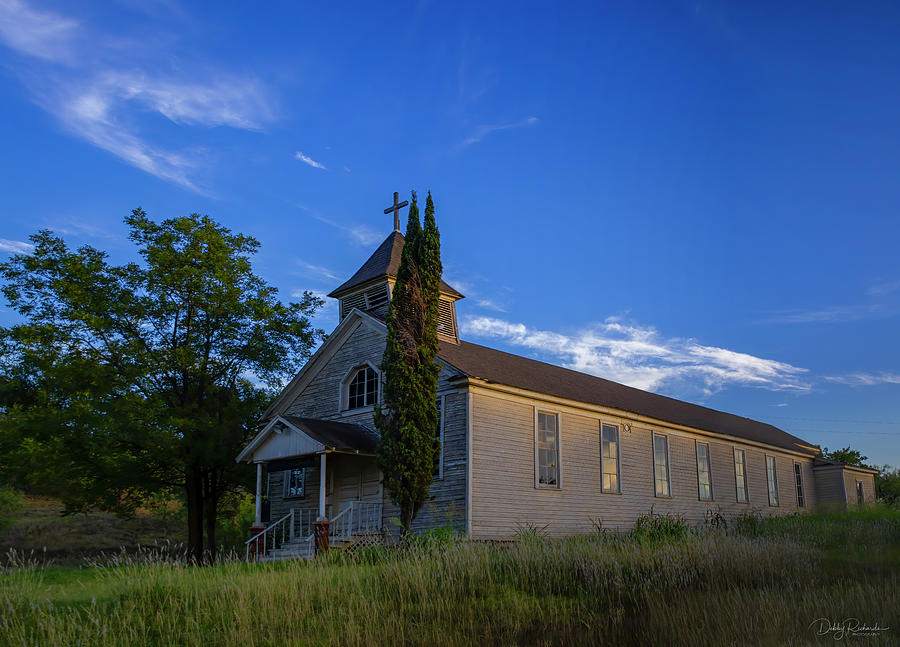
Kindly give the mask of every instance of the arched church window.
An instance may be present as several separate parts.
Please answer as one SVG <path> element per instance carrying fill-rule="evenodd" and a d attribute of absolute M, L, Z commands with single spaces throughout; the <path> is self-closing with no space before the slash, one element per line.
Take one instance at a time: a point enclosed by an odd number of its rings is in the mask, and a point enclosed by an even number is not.
<path fill-rule="evenodd" d="M 376 371 L 369 366 L 365 366 L 357 370 L 348 383 L 347 404 L 347 409 L 355 409 L 375 404 L 377 396 L 377 385 L 378 379 Z"/>

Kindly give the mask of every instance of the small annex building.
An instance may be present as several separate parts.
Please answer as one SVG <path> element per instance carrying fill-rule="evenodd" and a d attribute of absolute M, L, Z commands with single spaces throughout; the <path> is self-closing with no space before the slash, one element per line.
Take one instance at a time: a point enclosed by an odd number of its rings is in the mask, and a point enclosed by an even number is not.
<path fill-rule="evenodd" d="M 784 514 L 825 505 L 852 506 L 874 502 L 874 470 L 822 460 L 813 445 L 772 425 L 626 386 L 609 380 L 468 342 L 459 338 L 455 303 L 464 296 L 442 281 L 439 328 L 441 370 L 438 387 L 440 456 L 429 500 L 415 519 L 414 529 L 451 525 L 475 539 L 509 539 L 523 526 L 536 525 L 554 537 L 589 532 L 600 522 L 607 528 L 625 528 L 651 509 L 660 514 L 673 513 L 698 523 L 712 510 L 730 517 L 752 509 L 765 515 Z M 312 524 L 318 517 L 331 520 L 332 541 L 351 541 L 353 537 L 395 529 L 398 512 L 384 492 L 375 458 L 378 435 L 373 422 L 374 406 L 381 396 L 380 364 L 386 340 L 385 320 L 404 242 L 395 218 L 394 230 L 352 277 L 328 294 L 339 301 L 340 323 L 264 414 L 259 433 L 236 458 L 257 465 L 256 528 L 272 539 L 265 549 L 273 557 L 306 554 L 312 549 Z"/>

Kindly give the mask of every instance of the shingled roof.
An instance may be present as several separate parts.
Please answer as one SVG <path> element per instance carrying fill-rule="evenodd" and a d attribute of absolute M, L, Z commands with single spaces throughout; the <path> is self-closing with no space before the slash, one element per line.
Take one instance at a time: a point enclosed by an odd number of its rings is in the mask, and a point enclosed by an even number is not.
<path fill-rule="evenodd" d="M 620 410 L 668 422 L 711 432 L 729 435 L 813 455 L 817 453 L 807 442 L 771 425 L 623 385 L 609 380 L 467 342 L 449 343 L 441 341 L 439 357 L 469 377 L 571 400 Z"/>
<path fill-rule="evenodd" d="M 396 277 L 399 268 L 402 250 L 405 243 L 403 235 L 397 231 L 393 231 L 351 278 L 346 281 L 331 292 L 328 296 L 337 298 L 354 288 L 365 284 L 376 279 L 387 276 Z M 463 295 L 442 280 L 441 285 L 441 291 L 457 298 L 463 298 Z"/>
<path fill-rule="evenodd" d="M 327 447 L 347 451 L 356 451 L 373 455 L 378 441 L 378 435 L 362 425 L 329 420 L 324 420 L 285 415 L 280 416 L 295 426 L 312 438 Z"/>

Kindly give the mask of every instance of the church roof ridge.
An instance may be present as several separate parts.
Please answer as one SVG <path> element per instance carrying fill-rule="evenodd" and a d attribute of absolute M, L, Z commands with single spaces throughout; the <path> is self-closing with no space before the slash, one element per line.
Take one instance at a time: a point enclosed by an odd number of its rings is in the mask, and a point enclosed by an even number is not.
<path fill-rule="evenodd" d="M 357 271 L 346 281 L 329 293 L 329 297 L 337 298 L 355 288 L 385 276 L 396 277 L 399 268 L 402 251 L 405 241 L 403 234 L 398 231 L 393 231 L 388 236 Z M 462 294 L 450 286 L 441 279 L 441 291 L 457 298 L 464 298 Z"/>
<path fill-rule="evenodd" d="M 605 378 L 461 340 L 456 344 L 441 342 L 438 356 L 465 375 L 487 381 L 570 400 L 611 408 L 715 433 L 721 433 L 783 448 L 812 454 L 816 452 L 808 442 L 770 424 L 629 386 Z"/>

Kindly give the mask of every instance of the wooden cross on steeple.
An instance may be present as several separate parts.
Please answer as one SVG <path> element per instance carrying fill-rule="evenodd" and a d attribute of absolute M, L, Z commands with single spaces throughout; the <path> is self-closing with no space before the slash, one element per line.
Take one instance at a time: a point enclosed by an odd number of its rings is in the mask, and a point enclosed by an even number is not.
<path fill-rule="evenodd" d="M 399 209 L 408 205 L 408 201 L 398 202 L 399 196 L 399 192 L 394 192 L 393 197 L 393 205 L 385 209 L 383 213 L 387 214 L 393 211 L 394 217 L 394 231 L 400 232 Z"/>

